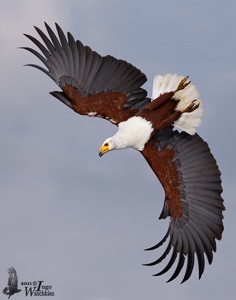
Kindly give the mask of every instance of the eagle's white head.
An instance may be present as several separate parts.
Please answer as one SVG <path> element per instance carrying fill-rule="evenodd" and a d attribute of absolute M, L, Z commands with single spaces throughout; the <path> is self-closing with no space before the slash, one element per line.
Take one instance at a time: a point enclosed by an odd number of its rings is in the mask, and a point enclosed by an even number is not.
<path fill-rule="evenodd" d="M 99 150 L 99 156 L 101 156 L 109 151 L 114 150 L 130 148 L 141 151 L 144 147 L 146 143 L 149 139 L 153 130 L 151 123 L 143 118 L 138 116 L 134 116 L 126 121 L 122 122 L 118 125 L 118 130 L 116 134 L 110 138 L 106 139 Z"/>
<path fill-rule="evenodd" d="M 99 155 L 100 157 L 104 154 L 108 152 L 108 151 L 115 150 L 117 149 L 115 141 L 116 140 L 112 137 L 108 138 L 104 141 L 104 142 L 99 150 Z"/>

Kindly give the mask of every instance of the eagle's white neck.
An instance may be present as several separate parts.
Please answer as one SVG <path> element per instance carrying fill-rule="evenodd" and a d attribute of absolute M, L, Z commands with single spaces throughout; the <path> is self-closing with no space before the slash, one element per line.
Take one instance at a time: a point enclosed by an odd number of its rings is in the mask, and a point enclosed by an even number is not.
<path fill-rule="evenodd" d="M 105 142 L 109 142 L 110 146 L 110 150 L 112 150 L 130 148 L 141 151 L 144 147 L 146 143 L 149 139 L 153 130 L 151 122 L 148 121 L 140 117 L 135 116 L 119 124 L 117 133 L 112 137 L 106 140 Z"/>

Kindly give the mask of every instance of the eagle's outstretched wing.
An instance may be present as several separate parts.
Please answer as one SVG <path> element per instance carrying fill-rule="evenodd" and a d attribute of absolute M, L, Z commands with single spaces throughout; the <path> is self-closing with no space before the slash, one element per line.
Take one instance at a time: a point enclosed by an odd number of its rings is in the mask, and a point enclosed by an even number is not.
<path fill-rule="evenodd" d="M 199 135 L 189 135 L 185 132 L 179 133 L 170 129 L 163 132 L 158 134 L 151 140 L 147 144 L 142 153 L 152 169 L 159 179 L 165 191 L 165 200 L 163 209 L 160 218 L 170 217 L 170 221 L 168 230 L 164 238 L 156 245 L 146 250 L 152 250 L 161 246 L 169 238 L 168 246 L 162 256 L 154 262 L 146 265 L 155 265 L 159 263 L 172 251 L 172 254 L 169 262 L 163 270 L 155 275 L 161 275 L 170 269 L 178 257 L 178 262 L 175 270 L 169 281 L 175 279 L 178 275 L 183 267 L 186 257 L 187 259 L 187 265 L 185 275 L 182 282 L 186 281 L 191 275 L 194 265 L 195 253 L 197 258 L 199 269 L 199 279 L 204 271 L 205 260 L 204 255 L 206 256 L 210 265 L 213 259 L 213 251 L 216 251 L 216 239 L 220 240 L 223 232 L 222 213 L 224 209 L 223 201 L 221 197 L 222 190 L 221 183 L 220 172 L 213 156 L 206 142 L 203 141 Z"/>
<path fill-rule="evenodd" d="M 139 107 L 141 107 L 150 101 L 146 98 L 147 92 L 140 87 L 146 82 L 146 77 L 142 72 L 132 65 L 123 60 L 117 59 L 109 55 L 104 57 L 100 56 L 97 52 L 91 50 L 88 46 L 84 46 L 79 40 L 75 41 L 72 35 L 68 32 L 68 41 L 61 28 L 56 24 L 59 40 L 50 27 L 45 23 L 50 39 L 37 27 L 34 27 L 43 41 L 45 46 L 32 36 L 25 34 L 39 49 L 41 53 L 29 47 L 22 47 L 37 56 L 46 67 L 47 70 L 35 64 L 28 65 L 39 69 L 48 75 L 63 90 L 50 93 L 78 113 L 94 117 L 96 116 L 107 119 L 115 124 L 126 120 L 137 112 Z"/>

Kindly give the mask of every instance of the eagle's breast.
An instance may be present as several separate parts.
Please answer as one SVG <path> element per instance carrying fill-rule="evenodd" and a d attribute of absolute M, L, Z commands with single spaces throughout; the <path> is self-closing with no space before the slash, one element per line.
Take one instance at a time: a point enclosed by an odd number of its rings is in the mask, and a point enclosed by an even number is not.
<path fill-rule="evenodd" d="M 117 145 L 117 149 L 130 148 L 141 151 L 144 147 L 146 143 L 150 138 L 151 135 L 153 131 L 152 123 L 143 118 L 139 116 L 136 116 L 132 117 L 126 121 L 119 123 L 118 130 L 118 131 L 115 136 L 116 138 Z"/>

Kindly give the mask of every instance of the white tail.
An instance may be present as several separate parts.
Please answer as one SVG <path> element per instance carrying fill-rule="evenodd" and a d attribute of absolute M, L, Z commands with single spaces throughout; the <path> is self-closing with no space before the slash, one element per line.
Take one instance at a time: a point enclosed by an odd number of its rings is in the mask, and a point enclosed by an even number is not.
<path fill-rule="evenodd" d="M 203 112 L 201 100 L 199 98 L 199 94 L 195 86 L 191 83 L 182 90 L 176 92 L 173 98 L 179 101 L 177 105 L 176 110 L 180 111 L 184 111 L 195 99 L 197 105 L 198 103 L 198 108 L 191 112 L 184 112 L 178 120 L 174 122 L 174 126 L 186 132 L 191 135 L 195 134 L 197 128 L 201 123 L 201 117 Z M 166 74 L 164 75 L 159 75 L 155 76 L 153 84 L 152 99 L 155 99 L 165 92 L 170 92 L 176 90 L 180 82 L 185 76 L 180 76 L 176 74 Z"/>

